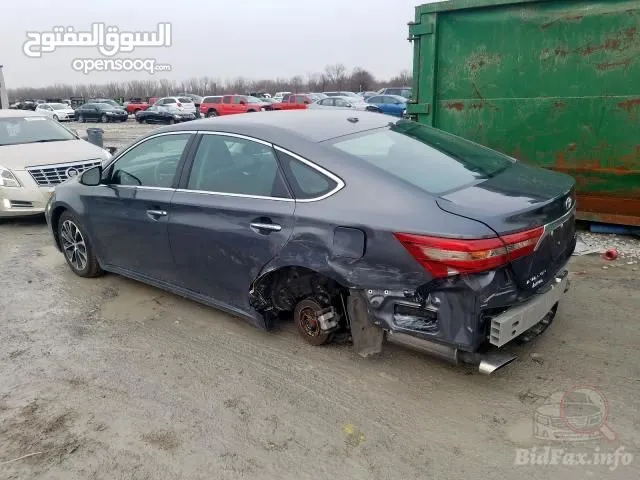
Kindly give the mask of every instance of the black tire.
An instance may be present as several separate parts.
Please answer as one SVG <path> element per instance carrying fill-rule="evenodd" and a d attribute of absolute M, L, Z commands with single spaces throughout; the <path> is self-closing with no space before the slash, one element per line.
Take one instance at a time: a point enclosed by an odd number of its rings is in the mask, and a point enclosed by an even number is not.
<path fill-rule="evenodd" d="M 53 119 L 56 121 L 59 121 L 59 119 L 57 115 L 53 115 Z"/>
<path fill-rule="evenodd" d="M 171 118 L 168 120 L 168 124 L 170 125 L 174 125 L 175 123 L 175 119 Z"/>
<path fill-rule="evenodd" d="M 57 228 L 59 241 L 62 248 L 65 259 L 71 270 L 77 275 L 81 277 L 90 278 L 99 276 L 104 273 L 99 264 L 94 252 L 92 244 L 85 229 L 75 216 L 68 211 L 64 211 L 59 218 Z"/>
<path fill-rule="evenodd" d="M 81 113 L 78 117 L 78 122 L 82 123 L 86 123 L 86 120 L 82 114 Z"/>
<path fill-rule="evenodd" d="M 107 115 L 105 114 L 103 114 L 100 118 L 99 122 L 100 121 L 102 123 L 108 123 L 109 119 Z"/>
<path fill-rule="evenodd" d="M 300 336 L 308 343 L 314 346 L 320 346 L 328 343 L 331 339 L 331 333 L 325 333 L 321 332 L 319 324 L 315 317 L 322 308 L 316 301 L 310 299 L 306 299 L 299 302 L 296 306 L 294 312 L 294 320 Z"/>
<path fill-rule="evenodd" d="M 210 110 L 207 114 L 207 118 L 214 117 L 218 116 L 218 112 L 215 110 Z"/>

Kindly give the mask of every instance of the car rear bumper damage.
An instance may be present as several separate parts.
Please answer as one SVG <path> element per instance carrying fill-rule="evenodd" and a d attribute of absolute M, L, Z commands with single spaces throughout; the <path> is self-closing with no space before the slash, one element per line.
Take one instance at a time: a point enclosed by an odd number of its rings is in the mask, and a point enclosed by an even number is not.
<path fill-rule="evenodd" d="M 490 374 L 516 359 L 515 355 L 501 348 L 516 339 L 530 339 L 542 333 L 554 318 L 558 303 L 569 287 L 568 271 L 563 266 L 549 282 L 524 298 L 503 271 L 494 271 L 478 276 L 454 278 L 429 291 L 404 292 L 365 290 L 351 293 L 362 300 L 352 304 L 349 313 L 354 346 L 359 354 L 366 356 L 381 350 L 383 337 L 389 342 L 433 355 L 454 364 L 468 364 L 477 365 L 481 373 Z M 373 329 L 382 332 L 377 336 L 368 331 Z M 364 309 L 357 318 L 357 309 Z"/>

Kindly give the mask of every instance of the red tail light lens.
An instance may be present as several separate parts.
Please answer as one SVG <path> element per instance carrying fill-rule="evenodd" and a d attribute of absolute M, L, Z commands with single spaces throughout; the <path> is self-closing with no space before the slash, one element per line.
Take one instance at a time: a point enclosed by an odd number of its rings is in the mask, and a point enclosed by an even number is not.
<path fill-rule="evenodd" d="M 182 105 L 179 101 L 176 105 L 178 106 L 176 107 L 182 107 Z"/>
<path fill-rule="evenodd" d="M 488 239 L 467 240 L 435 237 L 402 233 L 395 233 L 396 237 L 418 262 L 436 278 L 443 278 L 451 275 L 477 273 L 494 269 L 533 252 L 540 238 L 544 232 L 544 226 L 535 229 Z"/>

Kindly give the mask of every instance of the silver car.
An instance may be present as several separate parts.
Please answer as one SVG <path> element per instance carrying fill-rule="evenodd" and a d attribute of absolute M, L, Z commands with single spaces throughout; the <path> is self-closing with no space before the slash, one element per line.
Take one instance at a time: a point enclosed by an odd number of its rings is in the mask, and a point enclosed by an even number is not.
<path fill-rule="evenodd" d="M 36 107 L 35 112 L 41 114 L 46 115 L 57 121 L 71 121 L 75 119 L 75 110 L 68 105 L 64 103 L 41 103 Z"/>
<path fill-rule="evenodd" d="M 352 109 L 360 111 L 365 111 L 380 112 L 380 110 L 374 105 L 367 103 L 361 97 L 341 96 L 334 96 L 321 99 L 309 105 L 309 109 L 319 109 L 342 108 Z"/>
<path fill-rule="evenodd" d="M 0 110 L 0 218 L 14 216 L 24 216 L 44 213 L 46 204 L 56 185 L 83 172 L 87 169 L 100 164 L 112 156 L 107 151 L 79 138 L 77 134 L 44 114 L 17 110 Z"/>

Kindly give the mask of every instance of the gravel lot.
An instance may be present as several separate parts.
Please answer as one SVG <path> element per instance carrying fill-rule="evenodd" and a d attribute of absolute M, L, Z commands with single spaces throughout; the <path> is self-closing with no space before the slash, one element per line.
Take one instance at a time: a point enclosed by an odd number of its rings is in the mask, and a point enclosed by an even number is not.
<path fill-rule="evenodd" d="M 562 302 L 554 325 L 531 344 L 511 348 L 520 356 L 516 362 L 488 378 L 469 367 L 452 367 L 425 356 L 391 346 L 377 359 L 360 359 L 345 344 L 314 348 L 301 341 L 292 324 L 285 324 L 276 332 L 264 333 L 234 317 L 112 274 L 91 281 L 74 276 L 54 247 L 42 218 L 0 222 L 0 473 L 0 479 L 110 479 L 260 479 L 486 479 L 632 479 L 640 476 L 640 363 L 636 354 L 640 339 L 638 324 L 640 273 L 624 259 L 608 263 L 596 255 L 574 257 L 571 263 L 572 288 Z M 616 438 L 564 443 L 533 438 L 533 413 L 549 398 L 576 385 L 589 385 L 603 393 L 607 401 L 607 423 Z M 606 465 L 514 465 L 518 448 L 543 450 L 546 445 L 592 459 L 595 451 L 608 453 L 622 447 L 630 463 L 613 469 Z M 126 133 L 127 142 L 151 127 L 129 123 L 103 126 L 107 145 Z"/>

